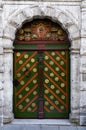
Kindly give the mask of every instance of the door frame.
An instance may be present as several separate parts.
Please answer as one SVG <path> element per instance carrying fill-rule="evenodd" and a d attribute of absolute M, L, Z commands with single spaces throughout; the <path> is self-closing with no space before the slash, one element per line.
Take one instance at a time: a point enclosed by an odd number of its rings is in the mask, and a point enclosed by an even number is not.
<path fill-rule="evenodd" d="M 71 68 L 70 67 L 71 77 L 71 82 L 70 80 L 71 88 L 71 109 L 70 118 L 70 122 L 79 123 L 79 119 L 83 120 L 82 119 L 82 117 L 80 117 L 80 101 L 77 99 L 80 99 L 80 87 L 79 89 L 80 83 L 81 81 L 79 80 L 81 76 L 79 76 L 80 68 L 79 63 L 80 65 L 80 36 L 79 29 L 75 21 L 71 16 L 69 12 L 69 16 L 68 14 L 62 10 L 60 10 L 56 7 L 52 5 L 44 6 L 46 5 L 40 4 L 42 5 L 44 14 L 43 18 L 47 17 L 46 16 L 50 19 L 57 22 L 61 23 L 62 27 L 69 33 L 68 36 L 68 37 L 70 40 L 71 45 L 70 50 Z M 6 123 L 11 122 L 14 118 L 13 111 L 12 113 L 13 105 L 13 97 L 12 99 L 13 91 L 13 78 L 12 80 L 13 74 L 13 51 L 14 45 L 13 47 L 13 42 L 15 39 L 15 33 L 17 30 L 27 19 L 31 21 L 34 18 L 41 18 L 41 10 L 39 10 L 39 6 L 35 5 L 33 9 L 31 5 L 31 8 L 30 6 L 23 8 L 12 15 L 8 21 L 4 29 L 3 37 L 4 49 L 4 60 L 6 63 L 6 65 L 4 65 L 5 69 L 4 78 L 9 77 L 6 79 L 8 80 L 4 80 L 4 86 L 8 86 L 5 88 L 4 89 L 4 93 L 8 91 L 9 91 L 9 95 L 4 95 L 4 107 L 3 106 L 4 112 L 4 122 Z M 62 19 L 62 14 L 67 20 Z M 24 10 L 26 15 L 26 17 L 23 13 Z M 8 104 L 5 100 L 6 99 L 8 100 Z M 21 21 L 21 14 L 23 19 Z M 57 15 L 60 16 L 58 20 Z M 36 14 L 34 10 L 34 8 L 36 11 Z M 9 72 L 11 72 L 9 76 Z M 7 77 L 7 72 L 8 74 L 8 76 Z M 51 14 L 49 13 L 50 11 L 51 13 Z M 10 59 L 7 58 L 10 57 Z M 52 13 L 55 12 L 57 13 Z M 10 61 L 10 66 L 9 64 Z M 6 110 L 4 109 L 5 108 L 6 108 Z M 77 84 L 76 82 L 77 80 Z M 76 91 L 77 89 L 77 93 Z M 76 109 L 77 107 L 77 111 Z M 34 13 L 31 13 L 32 12 Z"/>

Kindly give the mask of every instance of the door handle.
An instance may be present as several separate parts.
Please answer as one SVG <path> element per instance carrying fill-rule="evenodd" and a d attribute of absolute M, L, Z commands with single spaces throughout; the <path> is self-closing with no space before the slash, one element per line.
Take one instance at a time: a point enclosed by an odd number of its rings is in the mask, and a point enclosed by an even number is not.
<path fill-rule="evenodd" d="M 13 82 L 14 86 L 16 87 L 20 84 L 18 80 L 16 79 L 14 79 Z"/>

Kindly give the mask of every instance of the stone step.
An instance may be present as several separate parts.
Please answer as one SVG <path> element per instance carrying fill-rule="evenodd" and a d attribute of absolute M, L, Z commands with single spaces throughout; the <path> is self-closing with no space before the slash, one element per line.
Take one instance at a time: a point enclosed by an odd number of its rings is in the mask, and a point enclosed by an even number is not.
<path fill-rule="evenodd" d="M 63 125 L 65 126 L 57 125 L 49 125 L 51 124 L 47 125 L 41 125 L 43 124 L 36 125 L 32 125 L 28 124 L 30 125 L 24 124 L 12 124 L 6 125 L 8 124 L 1 126 L 0 125 L 0 130 L 86 130 L 86 126 L 69 126 Z"/>

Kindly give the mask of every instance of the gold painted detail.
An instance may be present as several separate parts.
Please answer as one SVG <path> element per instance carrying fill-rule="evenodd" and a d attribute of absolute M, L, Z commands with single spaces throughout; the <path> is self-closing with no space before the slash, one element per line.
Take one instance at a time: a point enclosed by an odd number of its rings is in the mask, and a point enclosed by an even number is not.
<path fill-rule="evenodd" d="M 56 94 L 59 94 L 61 92 L 58 90 L 56 90 Z"/>
<path fill-rule="evenodd" d="M 28 112 L 32 112 L 30 111 L 32 110 L 30 106 L 27 110 Z"/>
<path fill-rule="evenodd" d="M 37 105 L 34 103 L 32 103 L 32 107 L 35 107 Z"/>
<path fill-rule="evenodd" d="M 25 101 L 26 102 L 28 103 L 30 100 L 29 98 L 26 98 Z"/>
<path fill-rule="evenodd" d="M 45 94 L 48 94 L 49 92 L 50 91 L 46 89 L 45 92 Z"/>
<path fill-rule="evenodd" d="M 55 77 L 55 81 L 58 81 L 60 79 L 57 77 Z"/>
<path fill-rule="evenodd" d="M 31 90 L 27 87 L 24 89 L 27 91 Z"/>
<path fill-rule="evenodd" d="M 56 87 L 53 85 L 50 86 L 52 90 L 53 89 Z"/>
<path fill-rule="evenodd" d="M 54 40 L 65 41 L 67 40 L 67 36 L 63 29 L 59 26 L 59 25 L 47 20 L 41 20 L 37 21 L 35 20 L 34 22 L 34 20 L 30 22 L 25 24 L 18 30 L 16 34 L 16 38 L 21 41 L 25 40 L 23 41 L 37 40 L 38 38 L 38 40 L 42 39 L 47 40 Z"/>
<path fill-rule="evenodd" d="M 55 70 L 58 71 L 60 70 L 59 67 L 56 67 Z"/>
<path fill-rule="evenodd" d="M 48 106 L 49 104 L 49 102 L 47 101 L 45 101 L 45 105 Z"/>
<path fill-rule="evenodd" d="M 33 82 L 35 85 L 37 82 L 37 80 L 34 79 Z"/>
<path fill-rule="evenodd" d="M 20 100 L 23 96 L 21 95 L 23 94 L 20 94 L 18 96 Z"/>
<path fill-rule="evenodd" d="M 59 101 L 56 100 L 55 103 L 57 106 L 59 103 Z"/>
<path fill-rule="evenodd" d="M 51 94 L 50 99 L 54 99 L 54 96 L 52 95 Z"/>
<path fill-rule="evenodd" d="M 55 52 L 52 52 L 51 55 L 54 56 L 55 56 Z"/>
<path fill-rule="evenodd" d="M 59 29 L 57 32 L 58 35 L 62 35 L 63 33 L 62 29 Z"/>
<path fill-rule="evenodd" d="M 17 73 L 17 77 L 21 77 L 21 73 Z"/>
<path fill-rule="evenodd" d="M 46 71 L 48 71 L 48 68 L 46 67 L 43 69 Z"/>
<path fill-rule="evenodd" d="M 61 76 L 64 77 L 65 75 L 64 71 L 63 73 L 62 71 Z"/>
<path fill-rule="evenodd" d="M 61 60 L 60 65 L 64 65 L 64 61 L 62 61 Z"/>
<path fill-rule="evenodd" d="M 23 85 L 26 83 L 22 80 L 21 82 L 20 80 L 20 84 Z"/>
<path fill-rule="evenodd" d="M 23 34 L 24 32 L 24 30 L 23 29 L 19 29 L 18 33 L 19 31 L 19 34 Z"/>
<path fill-rule="evenodd" d="M 23 64 L 23 61 L 21 60 L 20 59 L 19 64 Z"/>
<path fill-rule="evenodd" d="M 36 95 L 37 93 L 37 91 L 35 91 L 34 90 L 33 95 Z"/>
<path fill-rule="evenodd" d="M 54 110 L 54 106 L 50 106 L 50 110 Z"/>
<path fill-rule="evenodd" d="M 63 99 L 65 99 L 65 96 L 63 95 L 60 97 Z"/>
<path fill-rule="evenodd" d="M 50 73 L 50 76 L 53 77 L 54 77 L 54 73 Z"/>
<path fill-rule="evenodd" d="M 35 68 L 34 67 L 33 72 L 37 72 L 37 69 Z"/>
<path fill-rule="evenodd" d="M 31 62 L 34 63 L 35 61 L 34 57 L 33 59 L 32 57 Z"/>
<path fill-rule="evenodd" d="M 64 57 L 65 53 L 63 50 L 61 53 Z"/>
<path fill-rule="evenodd" d="M 23 72 L 27 70 L 26 69 L 24 66 L 22 69 Z"/>
<path fill-rule="evenodd" d="M 62 109 L 60 110 L 64 110 L 64 106 L 59 107 Z"/>
<path fill-rule="evenodd" d="M 26 59 L 29 57 L 28 54 L 25 54 L 24 57 Z"/>
<path fill-rule="evenodd" d="M 65 84 L 63 83 L 62 82 L 60 86 L 63 88 L 65 87 Z"/>
<path fill-rule="evenodd" d="M 24 106 L 20 104 L 18 107 L 20 109 L 24 108 L 22 107 Z"/>
<path fill-rule="evenodd" d="M 46 61 L 47 60 L 50 58 L 47 56 L 44 57 Z"/>
<path fill-rule="evenodd" d="M 52 61 L 51 60 L 49 64 L 52 65 L 55 63 Z"/>
<path fill-rule="evenodd" d="M 45 83 L 48 84 L 49 82 L 49 80 L 47 79 L 45 79 Z"/>
<path fill-rule="evenodd" d="M 27 66 L 25 67 L 28 67 L 29 69 L 30 65 L 29 63 L 25 65 Z"/>
<path fill-rule="evenodd" d="M 16 56 L 18 57 L 22 54 L 20 52 L 17 52 Z"/>
<path fill-rule="evenodd" d="M 58 55 L 56 58 L 57 61 L 60 61 L 60 57 Z"/>

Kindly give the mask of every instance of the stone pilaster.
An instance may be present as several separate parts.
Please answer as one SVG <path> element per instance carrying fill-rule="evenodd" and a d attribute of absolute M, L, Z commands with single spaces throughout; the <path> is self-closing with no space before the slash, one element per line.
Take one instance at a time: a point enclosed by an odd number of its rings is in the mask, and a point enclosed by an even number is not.
<path fill-rule="evenodd" d="M 3 24 L 2 17 L 3 9 L 2 0 L 0 2 L 0 124 L 3 125 L 3 104 L 4 106 L 3 101 L 4 103 L 3 98 L 3 75 L 4 71 L 3 62 L 3 47 L 2 40 L 3 30 L 2 32 L 3 28 Z"/>
<path fill-rule="evenodd" d="M 70 118 L 71 122 L 75 124 L 79 124 L 79 109 L 80 103 L 79 102 L 80 98 L 80 94 L 79 81 L 79 73 L 80 65 L 79 67 L 80 62 L 79 64 L 80 58 L 79 49 L 71 49 L 70 55 L 71 59 L 71 68 L 70 73 L 71 71 L 71 77 L 70 75 L 71 79 L 71 82 L 70 80 L 71 84 L 71 91 L 70 89 L 71 94 L 70 92 L 71 98 L 71 109 Z"/>
<path fill-rule="evenodd" d="M 12 39 L 5 39 L 4 37 L 3 41 L 4 45 L 4 78 L 5 76 L 4 83 L 4 102 L 3 117 L 3 121 L 4 123 L 8 123 L 12 121 L 13 119 L 13 115 L 12 111 L 13 101 L 12 102 L 13 98 L 13 52 L 12 43 L 10 46 L 9 42 L 10 43 L 14 42 L 10 40 Z"/>
<path fill-rule="evenodd" d="M 81 29 L 81 48 L 80 52 L 81 56 L 81 60 L 80 73 L 80 81 L 81 79 L 80 88 L 80 124 L 82 125 L 86 125 L 86 0 L 84 0 L 82 1 L 81 10 L 82 18 L 81 22 L 82 20 Z"/>

